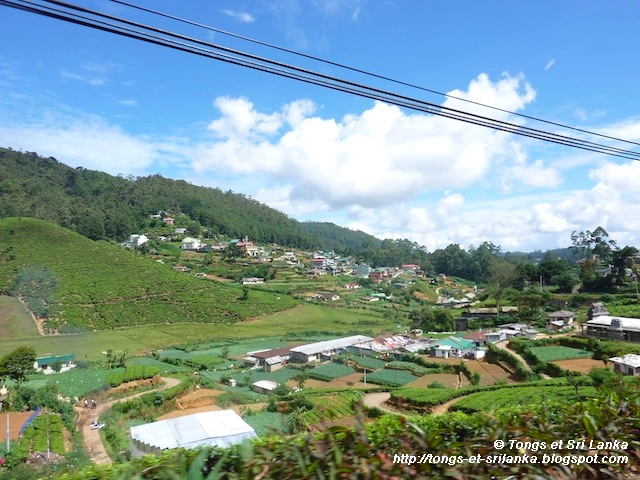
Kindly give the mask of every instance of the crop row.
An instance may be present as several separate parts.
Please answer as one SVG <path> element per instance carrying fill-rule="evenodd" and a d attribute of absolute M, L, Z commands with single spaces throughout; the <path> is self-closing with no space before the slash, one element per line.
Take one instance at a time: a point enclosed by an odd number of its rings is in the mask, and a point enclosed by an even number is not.
<path fill-rule="evenodd" d="M 143 365 L 131 365 L 126 367 L 125 372 L 116 372 L 111 374 L 107 377 L 107 381 L 112 387 L 116 387 L 121 384 L 124 383 L 137 380 L 151 378 L 159 374 L 159 369 L 157 366 Z"/>
<path fill-rule="evenodd" d="M 56 415 L 40 415 L 26 428 L 21 441 L 24 445 L 29 445 L 32 452 L 44 452 L 49 451 L 63 455 L 65 453 L 64 444 L 64 439 L 62 421 L 60 417 Z"/>
<path fill-rule="evenodd" d="M 576 391 L 574 387 L 570 386 L 548 386 L 544 387 L 538 386 L 521 386 L 519 387 L 509 388 L 492 391 L 487 391 L 472 393 L 466 396 L 451 406 L 451 410 L 458 411 L 462 411 L 466 413 L 489 411 L 507 406 L 537 404 L 541 404 L 545 402 L 562 403 L 572 402 L 576 400 Z M 580 387 L 578 395 L 593 397 L 596 393 L 595 387 Z"/>
<path fill-rule="evenodd" d="M 591 358 L 594 353 L 586 350 L 562 346 L 542 346 L 540 347 L 531 347 L 530 349 L 531 353 L 537 357 L 539 361 L 546 363 L 555 361 L 579 358 Z"/>
<path fill-rule="evenodd" d="M 368 382 L 380 385 L 393 387 L 406 385 L 419 378 L 413 375 L 409 372 L 405 370 L 394 370 L 385 368 L 366 375 L 366 379 Z"/>
<path fill-rule="evenodd" d="M 353 368 L 339 363 L 332 362 L 320 366 L 313 369 L 309 370 L 309 376 L 319 380 L 328 381 L 352 374 L 357 372 Z"/>

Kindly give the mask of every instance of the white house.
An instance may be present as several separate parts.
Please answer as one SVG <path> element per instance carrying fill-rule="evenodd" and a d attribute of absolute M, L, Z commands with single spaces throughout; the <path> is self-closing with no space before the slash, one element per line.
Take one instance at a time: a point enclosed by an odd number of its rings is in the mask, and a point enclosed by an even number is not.
<path fill-rule="evenodd" d="M 195 238 L 189 237 L 185 237 L 187 238 L 184 238 L 181 244 L 181 249 L 184 250 L 197 250 L 202 247 L 202 244 L 200 240 Z"/>
<path fill-rule="evenodd" d="M 36 371 L 47 374 L 58 373 L 51 366 L 58 361 L 61 367 L 59 371 L 60 373 L 68 371 L 76 366 L 73 362 L 75 355 L 71 354 L 64 355 L 50 356 L 36 358 L 33 367 Z"/>
<path fill-rule="evenodd" d="M 627 354 L 621 357 L 615 357 L 608 359 L 613 363 L 614 367 L 614 371 L 629 375 L 640 375 L 640 355 L 634 354 Z"/>

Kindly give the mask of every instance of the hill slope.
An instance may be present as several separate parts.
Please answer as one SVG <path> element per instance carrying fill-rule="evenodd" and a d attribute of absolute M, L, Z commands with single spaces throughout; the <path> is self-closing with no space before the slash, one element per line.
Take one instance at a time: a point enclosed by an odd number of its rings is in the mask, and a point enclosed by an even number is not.
<path fill-rule="evenodd" d="M 296 303 L 292 298 L 251 290 L 248 300 L 240 300 L 242 293 L 239 287 L 196 278 L 185 273 L 175 272 L 169 267 L 103 241 L 95 242 L 69 230 L 40 220 L 29 218 L 9 218 L 0 220 L 0 292 L 24 297 L 32 311 L 45 320 L 44 325 L 48 330 L 69 331 L 110 328 L 159 323 L 203 322 L 212 323 L 228 323 L 289 308 Z"/>
<path fill-rule="evenodd" d="M 187 182 L 167 179 L 158 175 L 134 178 L 122 178 L 91 170 L 69 167 L 52 158 L 43 158 L 34 153 L 26 153 L 0 148 L 0 217 L 25 216 L 43 219 L 73 230 L 91 239 L 111 239 L 120 241 L 144 228 L 149 215 L 168 210 L 173 214 L 185 213 L 193 220 L 217 233 L 235 237 L 248 236 L 257 242 L 272 242 L 306 248 L 312 246 L 309 238 L 301 229 L 299 223 L 280 212 L 243 195 L 214 188 L 198 187 Z"/>

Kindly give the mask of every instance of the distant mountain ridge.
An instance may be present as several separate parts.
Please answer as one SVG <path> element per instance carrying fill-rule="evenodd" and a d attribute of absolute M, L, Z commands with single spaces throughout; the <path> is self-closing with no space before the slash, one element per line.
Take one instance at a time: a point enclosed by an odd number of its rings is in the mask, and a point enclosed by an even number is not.
<path fill-rule="evenodd" d="M 143 229 L 150 214 L 165 211 L 175 214 L 184 213 L 214 234 L 221 234 L 236 238 L 246 236 L 259 243 L 273 243 L 306 249 L 339 250 L 347 247 L 350 252 L 357 253 L 362 250 L 364 243 L 377 244 L 380 240 L 363 232 L 357 232 L 329 223 L 299 222 L 272 208 L 245 195 L 215 188 L 195 186 L 185 181 L 168 179 L 158 175 L 125 178 L 82 168 L 72 168 L 52 158 L 44 158 L 33 152 L 20 152 L 0 147 L 0 217 L 33 217 L 52 222 L 75 231 L 93 240 L 103 239 L 121 241 L 133 233 L 138 233 Z"/>

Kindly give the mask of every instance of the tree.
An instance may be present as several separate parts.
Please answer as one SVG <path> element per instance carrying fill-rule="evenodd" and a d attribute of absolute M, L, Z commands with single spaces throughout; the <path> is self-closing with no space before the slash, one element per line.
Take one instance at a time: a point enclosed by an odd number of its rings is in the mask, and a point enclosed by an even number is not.
<path fill-rule="evenodd" d="M 489 293 L 496 301 L 497 315 L 499 318 L 501 303 L 506 294 L 507 290 L 511 288 L 517 276 L 516 270 L 516 266 L 510 262 L 494 257 L 489 264 L 489 278 L 488 282 L 489 286 Z"/>
<path fill-rule="evenodd" d="M 612 252 L 613 264 L 615 270 L 616 284 L 620 286 L 624 283 L 624 279 L 626 275 L 626 268 L 633 268 L 633 258 L 638 252 L 638 248 L 627 246 L 621 249 L 615 250 Z"/>
<path fill-rule="evenodd" d="M 27 346 L 21 346 L 4 356 L 0 361 L 0 376 L 7 377 L 16 381 L 19 387 L 26 377 L 26 375 L 32 371 L 36 357 L 36 353 L 33 347 Z"/>

